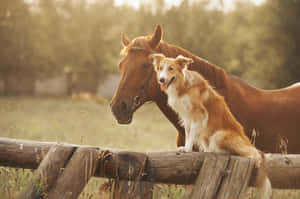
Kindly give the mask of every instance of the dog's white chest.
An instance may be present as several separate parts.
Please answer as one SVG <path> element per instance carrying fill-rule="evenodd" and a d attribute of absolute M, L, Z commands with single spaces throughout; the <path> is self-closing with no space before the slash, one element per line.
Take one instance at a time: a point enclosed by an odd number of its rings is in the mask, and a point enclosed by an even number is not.
<path fill-rule="evenodd" d="M 190 99 L 191 98 L 187 95 L 182 96 L 180 97 L 169 95 L 168 100 L 168 104 L 179 114 L 182 119 L 186 119 L 184 118 L 189 117 L 189 113 L 191 112 L 192 106 Z"/>

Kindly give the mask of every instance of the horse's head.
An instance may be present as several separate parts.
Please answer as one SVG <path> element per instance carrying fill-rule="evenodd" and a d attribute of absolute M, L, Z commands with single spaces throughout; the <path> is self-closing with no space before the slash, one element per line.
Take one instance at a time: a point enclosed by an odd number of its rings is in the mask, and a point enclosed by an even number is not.
<path fill-rule="evenodd" d="M 124 47 L 121 53 L 124 56 L 120 62 L 119 66 L 121 77 L 117 90 L 112 100 L 111 104 L 111 108 L 113 113 L 117 120 L 121 124 L 127 124 L 131 122 L 133 114 L 139 107 L 147 101 L 154 100 L 156 95 L 159 91 L 159 87 L 156 81 L 156 75 L 153 68 L 151 59 L 149 55 L 155 52 L 158 47 L 162 37 L 162 31 L 160 26 L 157 26 L 155 31 L 153 35 L 144 37 L 138 37 L 131 41 L 122 33 L 122 43 Z"/>

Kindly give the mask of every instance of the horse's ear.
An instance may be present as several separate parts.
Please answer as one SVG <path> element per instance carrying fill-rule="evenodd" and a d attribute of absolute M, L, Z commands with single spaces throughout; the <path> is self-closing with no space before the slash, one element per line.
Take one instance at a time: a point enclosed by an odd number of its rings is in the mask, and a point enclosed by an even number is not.
<path fill-rule="evenodd" d="M 180 55 L 178 56 L 177 56 L 175 60 L 176 64 L 177 64 L 183 68 L 187 67 L 189 64 L 193 63 L 193 59 L 186 57 L 185 57 L 181 55 Z"/>
<path fill-rule="evenodd" d="M 162 38 L 162 29 L 160 25 L 157 25 L 155 31 L 150 40 L 149 43 L 152 49 L 155 49 L 158 45 L 160 41 Z"/>
<path fill-rule="evenodd" d="M 122 43 L 124 47 L 129 45 L 130 41 L 131 42 L 125 34 L 124 32 L 121 33 Z"/>

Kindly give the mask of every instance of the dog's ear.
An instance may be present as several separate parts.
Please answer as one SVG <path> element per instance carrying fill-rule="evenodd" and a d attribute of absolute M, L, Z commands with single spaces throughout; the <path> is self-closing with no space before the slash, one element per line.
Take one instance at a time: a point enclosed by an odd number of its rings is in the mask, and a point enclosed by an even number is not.
<path fill-rule="evenodd" d="M 156 53 L 149 55 L 149 59 L 150 57 L 153 61 L 153 63 L 155 70 L 156 70 L 160 63 L 165 57 L 163 54 L 159 53 Z"/>
<path fill-rule="evenodd" d="M 185 57 L 181 55 L 180 55 L 176 57 L 175 62 L 177 64 L 181 67 L 184 68 L 188 66 L 189 64 L 193 63 L 193 59 L 186 57 Z"/>

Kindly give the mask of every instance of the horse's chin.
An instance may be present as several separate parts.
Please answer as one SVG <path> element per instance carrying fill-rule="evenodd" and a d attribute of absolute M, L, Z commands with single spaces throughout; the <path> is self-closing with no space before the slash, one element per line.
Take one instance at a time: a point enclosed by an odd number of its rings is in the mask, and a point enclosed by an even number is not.
<path fill-rule="evenodd" d="M 132 117 L 128 118 L 124 118 L 120 119 L 122 118 L 117 118 L 118 125 L 119 124 L 125 124 L 123 125 L 130 124 L 132 121 Z"/>

